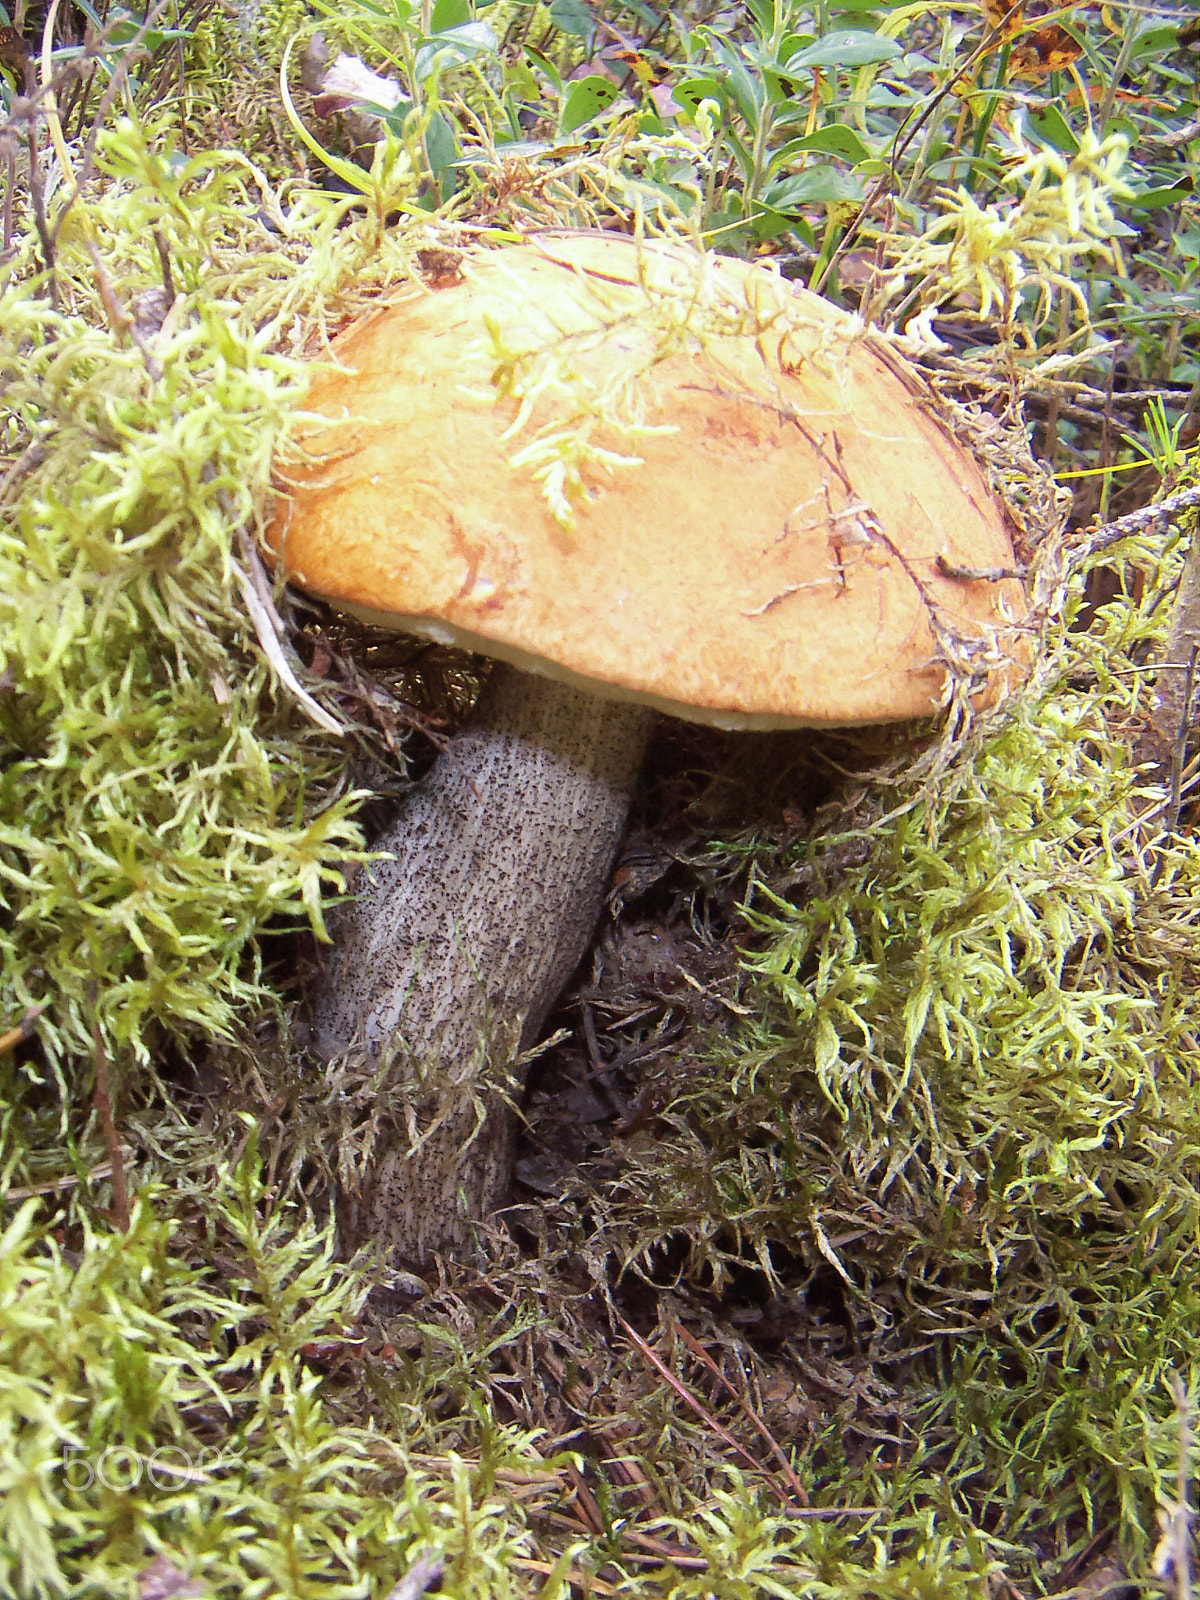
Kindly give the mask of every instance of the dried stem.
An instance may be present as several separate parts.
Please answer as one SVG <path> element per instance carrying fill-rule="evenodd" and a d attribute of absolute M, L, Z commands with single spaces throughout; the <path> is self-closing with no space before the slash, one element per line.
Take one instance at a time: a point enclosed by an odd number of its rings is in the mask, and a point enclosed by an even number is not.
<path fill-rule="evenodd" d="M 1200 486 L 1185 489 L 1112 522 L 1100 525 L 1088 536 L 1092 550 L 1101 550 L 1123 539 L 1163 524 L 1180 512 L 1200 505 Z"/>
<path fill-rule="evenodd" d="M 238 537 L 246 569 L 233 562 L 233 571 L 263 651 L 279 678 L 292 693 L 311 720 L 325 731 L 342 736 L 347 731 L 342 723 L 322 708 L 300 684 L 285 656 L 281 641 L 284 637 L 284 629 L 273 602 L 261 560 L 243 528 L 239 528 Z"/>
<path fill-rule="evenodd" d="M 1153 706 L 1136 750 L 1140 761 L 1150 763 L 1160 782 L 1169 783 L 1176 764 L 1181 772 L 1191 723 L 1195 661 L 1200 645 L 1200 534 L 1194 531 L 1176 592 L 1170 629 L 1163 647 Z M 1200 488 L 1191 488 L 1110 525 L 1114 529 L 1126 524 L 1124 534 L 1116 534 L 1109 542 L 1168 518 L 1175 511 L 1200 505 Z M 1182 670 L 1169 670 L 1169 664 L 1183 663 Z M 1172 785 L 1172 801 L 1177 804 L 1179 797 Z"/>
<path fill-rule="evenodd" d="M 46 1008 L 44 1004 L 29 1007 L 20 1023 L 0 1035 L 0 1054 L 4 1054 L 33 1036 L 37 1022 Z"/>
<path fill-rule="evenodd" d="M 95 1022 L 93 1030 L 95 1082 L 93 1102 L 100 1124 L 111 1164 L 111 1176 L 113 1195 L 112 1218 L 121 1232 L 128 1232 L 130 1218 L 129 1202 L 124 1163 L 124 1151 L 117 1134 L 113 1115 L 107 1055 L 99 1023 Z"/>
<path fill-rule="evenodd" d="M 78 170 L 71 190 L 60 210 L 51 237 L 55 245 L 68 214 L 90 178 L 95 150 L 105 119 L 135 60 L 145 52 L 142 43 L 150 29 L 156 25 L 165 8 L 166 0 L 160 0 L 149 10 L 144 21 L 123 49 L 99 103 L 86 140 L 80 154 Z M 91 53 L 101 54 L 105 38 L 104 34 Z M 79 68 L 86 56 L 74 65 Z M 47 85 L 48 98 L 52 91 Z"/>
<path fill-rule="evenodd" d="M 1175 1600 L 1192 1600 L 1192 1513 L 1190 1505 L 1190 1488 L 1192 1441 L 1189 1397 L 1183 1381 L 1177 1373 L 1171 1372 L 1169 1381 L 1176 1409 L 1178 1428 L 1177 1478 L 1175 1504 L 1170 1521 L 1168 1554 L 1175 1586 Z"/>

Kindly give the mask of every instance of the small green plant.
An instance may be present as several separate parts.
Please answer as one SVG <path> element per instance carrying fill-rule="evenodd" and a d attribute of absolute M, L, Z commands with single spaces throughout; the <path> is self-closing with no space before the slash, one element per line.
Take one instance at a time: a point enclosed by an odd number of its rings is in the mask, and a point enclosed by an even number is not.
<path fill-rule="evenodd" d="M 592 225 L 607 208 L 635 211 L 735 252 L 768 247 L 798 262 L 802 277 L 835 293 L 849 268 L 875 316 L 998 311 L 1011 357 L 1027 368 L 1047 359 L 1103 394 L 1110 336 L 1119 331 L 1131 389 L 1168 385 L 1176 418 L 1197 378 L 1193 357 L 1196 204 L 1184 172 L 1198 102 L 1178 23 L 1142 18 L 1115 29 L 1111 13 L 1068 9 L 1058 20 L 1060 67 L 1044 71 L 1033 43 L 1037 21 L 1017 11 L 995 29 L 977 5 L 929 8 L 876 0 L 838 11 L 789 0 L 755 0 L 732 30 L 693 7 L 608 21 L 579 6 L 501 9 L 458 1 L 433 7 L 365 5 L 323 14 L 330 33 L 394 78 L 401 99 L 382 119 L 373 176 L 318 143 L 292 108 L 302 138 L 357 189 L 375 191 L 382 171 L 405 175 L 387 203 L 402 208 L 447 205 L 511 226 L 557 219 Z M 1055 411 L 1048 444 L 1070 467 L 1091 430 Z M 907 292 L 889 308 L 880 291 L 904 280 Z M 1118 419 L 1135 436 L 1142 423 L 1136 407 Z M 1121 86 L 1132 70 L 1142 77 L 1140 95 Z"/>

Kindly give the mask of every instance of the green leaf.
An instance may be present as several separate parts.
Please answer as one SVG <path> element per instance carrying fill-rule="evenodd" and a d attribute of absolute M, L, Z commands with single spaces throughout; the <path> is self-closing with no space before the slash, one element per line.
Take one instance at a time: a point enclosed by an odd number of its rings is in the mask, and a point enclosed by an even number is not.
<path fill-rule="evenodd" d="M 725 69 L 724 80 L 727 85 L 727 92 L 731 94 L 748 126 L 752 129 L 757 126 L 765 98 L 765 90 L 761 76 L 752 75 L 745 65 L 739 52 L 711 30 L 704 30 L 705 36 Z"/>
<path fill-rule="evenodd" d="M 778 211 L 768 206 L 760 205 L 753 212 L 752 223 L 755 238 L 761 240 L 773 239 L 786 232 L 793 232 L 801 236 L 803 242 L 810 248 L 815 248 L 812 233 L 803 219 Z"/>
<path fill-rule="evenodd" d="M 1172 24 L 1158 27 L 1147 27 L 1138 36 L 1129 53 L 1130 59 L 1157 58 L 1179 48 L 1178 35 L 1182 29 L 1181 25 Z"/>
<path fill-rule="evenodd" d="M 539 69 L 545 73 L 556 93 L 561 97 L 563 85 L 562 75 L 556 64 L 547 56 L 533 46 L 526 44 L 523 48 L 524 57 L 534 67 L 535 71 Z"/>
<path fill-rule="evenodd" d="M 469 21 L 443 30 L 431 38 L 429 42 L 456 47 L 468 55 L 498 49 L 498 40 L 494 30 L 489 23 L 482 21 Z"/>
<path fill-rule="evenodd" d="M 1178 186 L 1156 188 L 1137 192 L 1126 202 L 1131 209 L 1142 210 L 1153 210 L 1175 206 L 1192 197 L 1194 190 L 1190 177 Z"/>
<path fill-rule="evenodd" d="M 414 64 L 413 75 L 416 82 L 421 85 L 448 67 L 460 64 L 482 54 L 494 54 L 498 47 L 497 36 L 489 24 L 481 21 L 474 21 L 451 28 L 428 39 L 417 52 Z"/>
<path fill-rule="evenodd" d="M 860 30 L 836 30 L 806 46 L 790 58 L 783 70 L 788 73 L 824 67 L 856 67 L 891 60 L 902 54 L 902 48 L 895 40 Z"/>
<path fill-rule="evenodd" d="M 842 124 L 833 124 L 791 141 L 777 152 L 774 164 L 782 167 L 795 156 L 807 152 L 814 152 L 838 156 L 855 165 L 872 157 L 872 153 L 854 129 Z"/>
<path fill-rule="evenodd" d="M 831 166 L 820 166 L 770 184 L 764 196 L 764 203 L 781 211 L 786 211 L 805 203 L 822 204 L 861 200 L 866 192 L 860 177 Z"/>
<path fill-rule="evenodd" d="M 694 115 L 696 107 L 705 99 L 713 100 L 724 109 L 729 103 L 729 90 L 721 80 L 714 76 L 698 76 L 687 80 L 679 84 L 672 84 L 672 94 L 678 104 L 685 108 L 690 115 Z"/>
<path fill-rule="evenodd" d="M 609 108 L 618 97 L 619 91 L 611 81 L 599 75 L 590 75 L 572 83 L 565 98 L 560 119 L 560 130 L 564 133 L 570 133 L 582 126 Z"/>
<path fill-rule="evenodd" d="M 148 51 L 157 51 L 163 44 L 193 37 L 190 30 L 181 28 L 152 28 L 142 35 L 141 44 Z M 137 35 L 139 24 L 131 20 L 118 22 L 108 28 L 106 42 L 117 47 L 126 45 Z"/>
<path fill-rule="evenodd" d="M 472 20 L 472 12 L 470 0 L 436 0 L 431 17 L 430 30 L 431 34 L 439 34 L 468 23 Z"/>
<path fill-rule="evenodd" d="M 552 0 L 549 10 L 551 20 L 560 31 L 574 37 L 589 38 L 596 30 L 596 19 L 590 7 L 581 0 Z"/>
<path fill-rule="evenodd" d="M 1029 126 L 1037 137 L 1060 152 L 1072 155 L 1079 150 L 1078 140 L 1064 117 L 1057 107 L 1051 104 L 1029 115 Z"/>
<path fill-rule="evenodd" d="M 411 100 L 403 97 L 389 108 L 371 101 L 357 101 L 357 108 L 367 114 L 377 116 L 381 122 L 398 137 L 403 137 L 406 119 L 413 109 Z"/>
<path fill-rule="evenodd" d="M 458 154 L 457 141 L 454 124 L 442 112 L 434 112 L 425 131 L 425 147 L 433 177 L 438 178 L 451 166 Z"/>

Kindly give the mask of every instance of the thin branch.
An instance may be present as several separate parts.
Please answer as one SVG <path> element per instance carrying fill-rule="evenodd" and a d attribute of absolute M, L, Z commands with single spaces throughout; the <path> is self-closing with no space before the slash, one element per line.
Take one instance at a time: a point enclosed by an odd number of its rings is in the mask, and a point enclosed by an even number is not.
<path fill-rule="evenodd" d="M 719 1421 L 712 1416 L 650 1346 L 623 1317 L 617 1318 L 627 1335 L 676 1393 L 726 1445 L 731 1448 L 758 1473 L 763 1473 L 775 1484 L 777 1494 L 781 1488 L 770 1469 L 751 1455 Z M 780 1493 L 780 1499 L 786 1501 L 786 1495 Z"/>
<path fill-rule="evenodd" d="M 894 193 L 899 185 L 899 161 L 919 131 L 960 82 L 969 77 L 977 64 L 1003 39 L 1010 20 L 1020 9 L 1019 0 L 1015 0 L 974 51 L 932 95 L 918 112 L 910 113 L 911 120 L 897 134 L 892 143 L 889 159 L 889 170 L 879 177 L 855 214 L 817 281 L 809 286 L 819 294 L 837 263 L 845 255 L 877 200 L 886 193 Z"/>
<path fill-rule="evenodd" d="M 155 228 L 153 234 L 159 258 L 168 308 L 172 305 L 177 297 L 177 292 L 174 284 L 169 250 L 161 229 Z"/>
<path fill-rule="evenodd" d="M 441 1580 L 444 1569 L 444 1558 L 440 1555 L 430 1557 L 423 1557 L 416 1561 L 406 1574 L 394 1586 L 388 1593 L 387 1600 L 417 1600 Z"/>
<path fill-rule="evenodd" d="M 14 1205 L 27 1199 L 64 1192 L 77 1186 L 81 1181 L 79 1173 L 71 1173 L 26 1186 L 9 1187 L 0 1198 L 0 1204 Z M 98 1182 L 113 1175 L 113 1162 L 105 1161 L 89 1169 L 85 1176 L 90 1182 Z M 121 1153 L 123 1160 L 128 1153 L 123 1147 Z"/>
<path fill-rule="evenodd" d="M 46 275 L 51 305 L 57 311 L 59 307 L 59 299 L 57 281 L 54 269 L 55 257 L 53 238 L 48 228 L 45 209 L 45 193 L 41 173 L 36 124 L 32 118 L 28 124 L 26 136 L 29 164 L 29 195 L 42 254 L 42 262 Z"/>
<path fill-rule="evenodd" d="M 141 44 L 150 29 L 156 25 L 165 8 L 166 0 L 158 0 L 147 13 L 145 20 L 122 50 L 96 111 L 86 140 L 80 153 L 78 172 L 69 195 L 60 210 L 52 234 L 52 244 L 56 244 L 67 215 L 90 179 L 95 150 L 105 119 L 135 60 L 146 53 Z M 105 35 L 93 51 L 97 55 L 102 53 Z"/>
<path fill-rule="evenodd" d="M 1170 1556 L 1175 1587 L 1175 1600 L 1191 1600 L 1193 1564 L 1192 1547 L 1192 1515 L 1190 1495 L 1192 1439 L 1189 1396 L 1179 1373 L 1171 1372 L 1169 1381 L 1176 1409 L 1178 1425 L 1178 1446 L 1176 1502 L 1171 1523 L 1171 1543 Z"/>
<path fill-rule="evenodd" d="M 0 1035 L 0 1054 L 6 1053 L 33 1036 L 37 1022 L 46 1008 L 45 1004 L 39 1004 L 28 1008 L 20 1023 Z"/>
<path fill-rule="evenodd" d="M 92 261 L 101 302 L 113 332 L 119 337 L 129 336 L 141 354 L 152 382 L 157 383 L 163 375 L 163 367 L 151 350 L 143 334 L 118 295 L 109 278 L 100 254 L 92 240 L 88 239 L 85 244 Z"/>
<path fill-rule="evenodd" d="M 95 1081 L 93 1103 L 98 1116 L 111 1165 L 111 1176 L 113 1196 L 112 1218 L 121 1232 L 128 1232 L 130 1219 L 129 1202 L 124 1163 L 125 1153 L 117 1134 L 113 1114 L 107 1054 L 98 1017 L 93 1025 Z"/>
<path fill-rule="evenodd" d="M 1200 653 L 1200 643 L 1193 643 L 1185 674 L 1185 684 L 1171 766 L 1170 796 L 1165 818 L 1167 829 L 1172 832 L 1177 831 L 1182 805 L 1182 792 L 1183 772 L 1191 723 L 1197 658 Z"/>
<path fill-rule="evenodd" d="M 791 1462 L 762 1419 L 749 1405 L 743 1395 L 733 1386 L 717 1364 L 699 1342 L 677 1319 L 673 1319 L 675 1329 L 688 1347 L 732 1397 L 744 1414 L 767 1444 L 779 1462 L 799 1505 L 805 1508 L 809 1507 L 809 1497 Z"/>
<path fill-rule="evenodd" d="M 1200 505 L 1200 485 L 1182 490 L 1140 510 L 1128 514 L 1112 522 L 1100 525 L 1090 532 L 1089 539 L 1093 550 L 1101 550 L 1125 538 L 1163 524 L 1180 512 Z"/>

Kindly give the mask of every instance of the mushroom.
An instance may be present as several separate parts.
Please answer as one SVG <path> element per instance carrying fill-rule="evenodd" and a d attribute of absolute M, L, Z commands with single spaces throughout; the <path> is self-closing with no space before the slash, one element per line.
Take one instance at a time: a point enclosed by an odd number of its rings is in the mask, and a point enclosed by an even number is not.
<path fill-rule="evenodd" d="M 467 253 L 458 271 L 377 310 L 334 342 L 337 364 L 315 372 L 307 408 L 323 419 L 285 463 L 267 541 L 291 580 L 364 620 L 463 646 L 498 662 L 473 718 L 401 804 L 361 890 L 335 914 L 332 947 L 312 1003 L 313 1044 L 326 1060 L 357 1047 L 381 1075 L 374 1141 L 341 1207 L 345 1228 L 415 1262 L 469 1241 L 472 1223 L 502 1200 L 511 1176 L 514 1112 L 528 1053 L 594 929 L 655 711 L 738 730 L 863 723 L 929 716 L 944 700 L 953 667 L 989 696 L 1010 671 L 1024 607 L 1005 514 L 917 376 L 852 318 L 761 268 L 607 234 L 548 234 L 516 247 Z"/>

